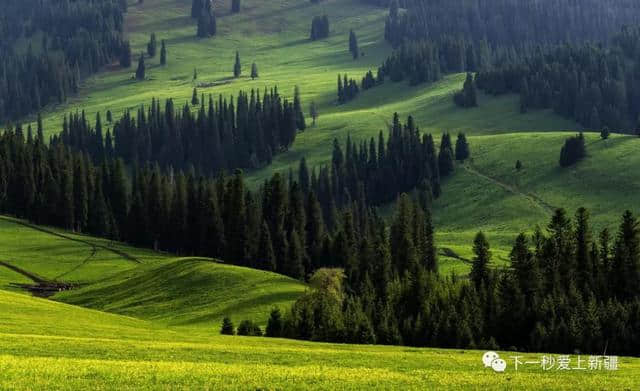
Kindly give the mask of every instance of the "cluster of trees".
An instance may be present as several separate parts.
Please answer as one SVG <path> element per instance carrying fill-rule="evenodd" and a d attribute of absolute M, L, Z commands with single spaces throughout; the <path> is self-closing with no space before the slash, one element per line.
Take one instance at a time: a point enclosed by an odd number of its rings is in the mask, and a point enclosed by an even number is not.
<path fill-rule="evenodd" d="M 392 0 L 389 5 L 389 13 L 385 25 L 385 38 L 396 47 L 407 40 L 438 39 L 444 36 L 460 36 L 471 40 L 486 39 L 493 45 L 519 46 L 522 42 L 543 43 L 552 43 L 600 40 L 625 25 L 634 25 L 640 15 L 640 6 L 635 0 L 586 0 L 578 2 L 570 1 L 540 0 Z M 386 5 L 383 0 L 364 0 L 380 5 Z"/>
<path fill-rule="evenodd" d="M 347 102 L 355 98 L 359 94 L 360 90 L 357 83 L 354 79 L 349 79 L 346 73 L 342 76 L 338 73 L 338 103 L 342 104 Z"/>
<path fill-rule="evenodd" d="M 172 99 L 166 101 L 163 109 L 159 100 L 153 100 L 148 108 L 142 106 L 135 112 L 126 111 L 113 125 L 113 130 L 105 133 L 99 113 L 93 128 L 83 113 L 65 116 L 62 131 L 51 140 L 54 144 L 60 142 L 67 146 L 88 153 L 96 163 L 104 159 L 121 158 L 125 163 L 142 166 L 149 162 L 156 162 L 163 168 L 171 167 L 182 170 L 193 169 L 202 174 L 212 174 L 236 168 L 256 168 L 269 163 L 274 155 L 288 148 L 294 141 L 298 130 L 303 130 L 305 126 L 298 90 L 294 92 L 294 103 L 282 98 L 276 88 L 261 94 L 253 89 L 249 94 L 241 91 L 236 100 L 227 101 L 221 95 L 217 101 L 210 96 L 206 103 L 203 96 L 199 109 L 195 113 L 188 104 L 177 110 Z"/>
<path fill-rule="evenodd" d="M 581 131 L 578 135 L 566 139 L 564 144 L 561 149 L 559 163 L 561 167 L 567 167 L 572 165 L 583 159 L 586 155 L 586 151 L 584 135 Z"/>
<path fill-rule="evenodd" d="M 88 2 L 42 2 L 38 0 L 24 0 L 3 4 L 3 10 L 0 19 L 0 32 L 2 36 L 0 43 L 0 122 L 7 120 L 14 120 L 38 110 L 48 104 L 64 102 L 66 98 L 76 92 L 82 79 L 87 76 L 98 71 L 102 66 L 118 58 L 124 45 L 122 38 L 123 14 L 126 10 L 126 0 L 99 0 Z M 25 42 L 29 43 L 26 49 L 16 46 L 16 42 Z"/>
<path fill-rule="evenodd" d="M 225 317 L 222 322 L 220 332 L 224 335 L 234 335 L 247 336 L 262 336 L 263 334 L 262 330 L 258 324 L 250 320 L 243 320 L 239 325 L 236 333 L 236 329 L 232 321 L 229 317 Z"/>
<path fill-rule="evenodd" d="M 217 31 L 217 22 L 212 0 L 192 0 L 191 17 L 197 20 L 197 37 L 202 38 L 210 37 L 215 35 Z"/>
<path fill-rule="evenodd" d="M 310 173 L 303 159 L 296 179 L 291 172 L 288 180 L 277 173 L 255 192 L 246 189 L 241 170 L 228 177 L 222 173 L 216 178 L 199 176 L 192 170 L 163 169 L 140 160 L 128 169 L 122 157 L 129 157 L 123 149 L 131 146 L 127 141 L 110 146 L 110 133 L 101 141 L 101 126 L 99 118 L 95 131 L 90 131 L 83 115 L 74 115 L 66 121 L 62 134 L 47 145 L 43 140 L 40 121 L 35 137 L 29 127 L 26 137 L 21 127 L 7 130 L 0 138 L 0 212 L 15 215 L 35 222 L 122 240 L 137 245 L 179 253 L 223 258 L 230 263 L 275 271 L 301 280 L 324 265 L 350 269 L 351 255 L 346 245 L 360 232 L 379 226 L 380 221 L 370 205 L 384 202 L 400 192 L 425 182 L 420 197 L 423 204 L 440 192 L 437 174 L 438 168 L 431 137 L 425 135 L 422 142 L 411 120 L 403 127 L 396 118 L 387 143 L 381 136 L 379 146 L 372 141 L 357 148 L 348 141 L 344 155 L 336 142 L 331 167 Z M 155 101 L 147 115 L 140 109 L 137 124 L 158 124 L 167 121 L 167 113 L 172 113 L 171 102 L 162 113 Z M 182 118 L 173 118 L 175 129 L 179 123 L 198 123 L 185 109 Z M 126 114 L 116 125 L 115 138 L 120 139 L 123 123 L 134 121 Z M 224 122 L 221 112 L 212 109 L 214 117 L 201 117 L 205 123 L 212 118 Z M 178 140 L 170 139 L 167 145 L 179 144 Z"/>
<path fill-rule="evenodd" d="M 468 72 L 466 79 L 463 85 L 463 89 L 455 94 L 453 98 L 456 105 L 466 108 L 477 107 L 477 92 L 476 83 L 472 74 Z"/>
<path fill-rule="evenodd" d="M 396 49 L 391 56 L 387 58 L 380 68 L 380 73 L 389 77 L 392 81 L 397 82 L 407 79 L 411 85 L 433 82 L 439 80 L 444 73 L 474 72 L 487 67 L 491 64 L 492 54 L 486 42 L 474 43 L 460 39 L 443 38 L 437 41 L 425 40 L 414 42 L 407 42 Z"/>
<path fill-rule="evenodd" d="M 406 196 L 401 196 L 387 236 L 383 222 L 377 222 L 372 232 L 359 231 L 351 242 L 352 266 L 342 271 L 322 270 L 310 280 L 315 289 L 297 301 L 283 321 L 283 335 L 294 338 L 324 341 L 394 344 L 456 348 L 511 349 L 509 350 L 596 353 L 635 354 L 640 348 L 640 232 L 638 220 L 628 211 L 623 215 L 617 235 L 613 238 L 606 229 L 601 232 L 598 240 L 594 240 L 587 209 L 579 208 L 573 222 L 561 208 L 554 213 L 544 233 L 539 227 L 531 237 L 521 233 L 515 240 L 508 267 L 500 269 L 491 267 L 492 254 L 486 236 L 480 231 L 473 242 L 474 257 L 469 280 L 438 276 L 435 246 L 428 213 L 424 212 Z"/>
<path fill-rule="evenodd" d="M 311 30 L 310 35 L 310 39 L 313 41 L 320 39 L 327 38 L 329 35 L 330 30 L 328 17 L 326 14 L 322 16 L 315 16 L 312 20 Z"/>
<path fill-rule="evenodd" d="M 640 68 L 640 29 L 624 28 L 620 33 L 614 36 L 609 45 L 563 45 L 558 47 L 537 50 L 496 68 L 479 73 L 477 82 L 479 88 L 496 95 L 511 92 L 519 93 L 521 98 L 521 110 L 553 108 L 556 113 L 575 120 L 587 128 L 601 130 L 605 125 L 612 129 L 634 132 L 639 127 L 640 105 L 640 78 L 637 73 Z"/>
<path fill-rule="evenodd" d="M 303 189 L 310 187 L 316 195 L 324 209 L 323 213 L 327 221 L 335 222 L 332 210 L 333 205 L 342 206 L 350 204 L 354 200 L 366 200 L 369 205 L 378 205 L 395 200 L 400 193 L 410 191 L 417 187 L 422 206 L 426 207 L 441 194 L 440 177 L 450 175 L 453 171 L 454 156 L 449 135 L 443 134 L 439 155 L 436 151 L 433 138 L 430 134 L 421 135 L 412 118 L 408 118 L 405 124 L 401 123 L 396 113 L 386 141 L 381 131 L 377 142 L 373 137 L 367 142 L 353 143 L 348 136 L 344 152 L 339 142 L 334 140 L 331 165 L 321 167 L 310 176 L 304 160 L 300 164 L 300 182 Z"/>

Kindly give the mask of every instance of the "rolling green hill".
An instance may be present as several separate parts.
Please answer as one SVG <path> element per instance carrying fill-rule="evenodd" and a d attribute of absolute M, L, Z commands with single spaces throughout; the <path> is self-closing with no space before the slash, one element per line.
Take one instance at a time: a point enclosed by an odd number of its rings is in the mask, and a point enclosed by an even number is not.
<path fill-rule="evenodd" d="M 448 387 L 459 389 L 593 389 L 605 384 L 612 389 L 636 389 L 640 373 L 640 359 L 619 358 L 619 371 L 556 371 L 550 374 L 535 366 L 514 371 L 510 362 L 505 373 L 499 374 L 483 367 L 481 360 L 482 352 L 315 343 L 269 338 L 220 336 L 212 329 L 168 329 L 146 321 L 105 313 L 0 290 L 0 375 L 0 388 L 5 389 L 195 389 L 357 389 L 370 388 L 393 389 L 418 389 Z M 539 359 L 540 355 L 517 353 L 524 359 Z M 500 352 L 503 358 L 514 353 Z"/>
<path fill-rule="evenodd" d="M 229 316 L 238 322 L 244 319 L 251 319 L 265 326 L 270 310 L 275 306 L 285 309 L 306 290 L 305 286 L 298 281 L 273 273 L 217 263 L 209 259 L 199 258 L 175 258 L 156 262 L 116 275 L 101 282 L 80 289 L 63 292 L 55 296 L 56 300 L 100 310 L 152 320 L 162 324 L 216 328 L 224 316 Z"/>

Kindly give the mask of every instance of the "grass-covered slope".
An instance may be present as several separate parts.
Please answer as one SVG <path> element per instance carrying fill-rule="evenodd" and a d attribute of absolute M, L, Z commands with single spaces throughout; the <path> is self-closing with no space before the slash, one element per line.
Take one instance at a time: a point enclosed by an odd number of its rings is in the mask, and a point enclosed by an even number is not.
<path fill-rule="evenodd" d="M 276 306 L 285 311 L 307 288 L 298 281 L 278 274 L 246 268 L 217 263 L 209 259 L 199 258 L 173 258 L 152 263 L 118 274 L 99 283 L 78 289 L 63 292 L 55 296 L 56 300 L 87 307 L 156 321 L 163 324 L 187 326 L 200 326 L 218 329 L 223 316 L 230 316 L 237 323 L 244 319 L 251 319 L 265 326 L 271 309 Z"/>
<path fill-rule="evenodd" d="M 30 390 L 35 389 L 231 389 L 235 390 L 258 389 L 336 389 L 345 390 L 368 389 L 523 389 L 535 390 L 558 389 L 601 389 L 605 384 L 607 389 L 636 389 L 640 375 L 640 359 L 619 358 L 619 371 L 562 371 L 546 372 L 536 366 L 522 367 L 516 373 L 509 359 L 506 373 L 498 374 L 482 366 L 482 351 L 471 351 L 329 344 L 277 339 L 221 336 L 211 329 L 182 329 L 174 331 L 144 321 L 30 297 L 0 290 L 0 389 Z M 517 354 L 524 360 L 539 359 L 540 354 Z M 514 354 L 507 352 L 500 352 L 504 358 Z"/>
<path fill-rule="evenodd" d="M 538 224 L 544 229 L 555 207 L 564 207 L 571 216 L 582 205 L 590 210 L 594 231 L 608 227 L 612 232 L 616 230 L 623 212 L 628 209 L 639 214 L 637 195 L 640 189 L 640 179 L 636 168 L 640 163 L 640 157 L 636 152 L 640 146 L 640 139 L 633 136 L 615 136 L 603 142 L 596 133 L 586 134 L 588 157 L 570 168 L 561 168 L 558 163 L 560 149 L 564 141 L 572 133 L 516 133 L 499 135 L 470 137 L 472 159 L 463 165 L 458 165 L 456 174 L 445 183 L 443 196 L 434 203 L 434 221 L 438 230 L 439 245 L 451 248 L 464 257 L 471 257 L 470 249 L 474 234 L 479 230 L 484 230 L 496 250 L 494 255 L 499 259 L 505 260 L 515 237 L 519 232 L 531 232 Z M 515 169 L 516 160 L 521 160 L 523 168 L 520 172 Z"/>

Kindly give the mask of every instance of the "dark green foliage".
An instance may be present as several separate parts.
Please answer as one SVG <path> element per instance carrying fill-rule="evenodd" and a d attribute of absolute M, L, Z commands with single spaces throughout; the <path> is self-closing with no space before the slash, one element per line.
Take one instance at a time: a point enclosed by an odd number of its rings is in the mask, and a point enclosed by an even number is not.
<path fill-rule="evenodd" d="M 141 52 L 138 63 L 135 76 L 137 80 L 144 80 L 145 78 L 145 70 L 146 70 L 144 58 L 144 53 Z"/>
<path fill-rule="evenodd" d="M 197 88 L 194 87 L 192 95 L 191 104 L 195 106 L 197 106 L 199 103 L 199 99 L 197 91 Z"/>
<path fill-rule="evenodd" d="M 522 163 L 519 159 L 518 161 L 517 159 L 515 167 L 517 171 L 519 171 L 523 168 L 523 164 Z"/>
<path fill-rule="evenodd" d="M 565 140 L 565 143 L 561 149 L 560 156 L 560 167 L 567 167 L 572 165 L 576 163 L 582 159 L 586 156 L 586 152 L 584 136 L 581 132 L 577 135 L 569 138 Z"/>
<path fill-rule="evenodd" d="M 161 42 L 160 61 L 160 65 L 166 65 L 167 61 L 167 54 L 166 43 L 164 39 Z"/>
<path fill-rule="evenodd" d="M 100 70 L 103 66 L 119 60 L 123 67 L 130 67 L 130 60 L 127 56 L 128 43 L 123 40 L 124 13 L 126 9 L 126 2 L 118 0 L 99 0 L 78 2 L 25 0 L 4 3 L 0 19 L 0 31 L 3 35 L 0 44 L 0 123 L 16 120 L 41 109 L 46 105 L 63 103 L 70 96 L 76 93 L 82 80 Z"/>
<path fill-rule="evenodd" d="M 149 56 L 150 57 L 154 57 L 156 53 L 157 48 L 157 44 L 156 37 L 155 33 L 152 33 L 150 37 L 150 41 L 147 45 L 147 52 Z"/>
<path fill-rule="evenodd" d="M 455 149 L 455 156 L 457 161 L 463 161 L 469 158 L 470 154 L 468 143 L 466 137 L 465 133 L 459 133 L 457 139 Z"/>
<path fill-rule="evenodd" d="M 241 76 L 242 70 L 239 53 L 240 52 L 236 51 L 234 67 L 233 68 L 233 74 L 235 78 L 237 78 Z"/>
<path fill-rule="evenodd" d="M 214 36 L 217 32 L 217 22 L 215 13 L 213 9 L 209 0 L 204 0 L 204 5 L 199 12 L 194 13 L 192 8 L 192 17 L 197 18 L 197 31 L 196 35 L 200 38 L 204 38 Z M 194 6 L 198 6 L 195 3 L 199 0 L 194 0 Z"/>
<path fill-rule="evenodd" d="M 263 334 L 261 329 L 259 325 L 250 320 L 243 320 L 239 325 L 237 331 L 237 335 L 242 336 L 262 336 Z"/>
<path fill-rule="evenodd" d="M 488 284 L 490 276 L 489 275 L 489 264 L 492 255 L 489 249 L 489 244 L 485 236 L 482 232 L 479 232 L 474 239 L 473 247 L 474 257 L 470 274 L 470 279 L 475 285 L 477 289 L 484 285 Z"/>
<path fill-rule="evenodd" d="M 472 73 L 467 73 L 467 77 L 464 83 L 463 89 L 459 92 L 454 95 L 454 101 L 458 106 L 466 108 L 477 107 L 477 97 L 476 84 L 473 77 Z"/>
<path fill-rule="evenodd" d="M 300 93 L 299 87 L 296 85 L 294 89 L 294 96 L 293 105 L 296 127 L 303 132 L 306 128 L 306 124 L 302 108 Z"/>
<path fill-rule="evenodd" d="M 310 35 L 310 39 L 313 41 L 320 39 L 327 38 L 329 35 L 330 28 L 329 27 L 329 21 L 327 15 L 321 16 L 315 16 L 312 21 L 311 31 Z"/>
<path fill-rule="evenodd" d="M 223 320 L 221 328 L 220 333 L 224 335 L 234 335 L 235 333 L 235 329 L 233 323 L 229 317 L 225 317 Z"/>
<path fill-rule="evenodd" d="M 444 133 L 442 136 L 438 158 L 439 171 L 441 176 L 445 177 L 453 173 L 454 169 L 454 156 L 450 136 L 448 133 Z"/>
<path fill-rule="evenodd" d="M 231 5 L 231 12 L 234 13 L 239 13 L 241 9 L 241 0 L 232 0 Z"/>
<path fill-rule="evenodd" d="M 120 66 L 124 68 L 129 68 L 131 65 L 131 51 L 130 46 L 128 41 L 126 41 L 123 45 L 120 51 L 119 62 L 120 62 Z"/>
<path fill-rule="evenodd" d="M 316 124 L 317 119 L 319 115 L 318 109 L 316 104 L 313 100 L 310 104 L 309 112 L 311 117 L 312 117 L 313 122 L 313 126 L 317 125 Z"/>
<path fill-rule="evenodd" d="M 251 73 L 251 78 L 254 79 L 258 78 L 259 77 L 258 68 L 255 62 L 253 64 L 252 62 Z"/>
<path fill-rule="evenodd" d="M 610 134 L 609 128 L 606 126 L 602 128 L 600 135 L 601 139 L 606 140 L 609 138 Z"/>
<path fill-rule="evenodd" d="M 282 317 L 280 310 L 276 307 L 271 311 L 270 316 L 266 329 L 265 335 L 268 337 L 281 337 L 283 334 L 284 325 Z"/>
<path fill-rule="evenodd" d="M 360 90 L 357 83 L 354 79 L 348 79 L 347 75 L 342 76 L 338 73 L 338 102 L 342 104 L 347 102 L 353 99 L 358 95 Z"/>
<path fill-rule="evenodd" d="M 360 50 L 359 49 L 356 35 L 354 31 L 350 29 L 349 38 L 349 50 L 352 55 L 354 60 L 358 58 L 360 54 Z"/>

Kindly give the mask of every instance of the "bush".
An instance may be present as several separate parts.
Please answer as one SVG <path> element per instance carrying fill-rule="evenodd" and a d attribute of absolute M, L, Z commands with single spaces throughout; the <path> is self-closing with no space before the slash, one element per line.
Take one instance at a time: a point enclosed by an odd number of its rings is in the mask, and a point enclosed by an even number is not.
<path fill-rule="evenodd" d="M 283 320 L 280 311 L 276 306 L 271 312 L 266 329 L 266 336 L 271 337 L 281 337 L 283 332 Z"/>
<path fill-rule="evenodd" d="M 235 335 L 234 326 L 230 318 L 226 317 L 223 320 L 221 330 L 221 334 L 226 335 Z"/>
<path fill-rule="evenodd" d="M 248 336 L 262 336 L 263 334 L 261 328 L 257 324 L 250 320 L 244 320 L 238 325 L 237 335 Z"/>

